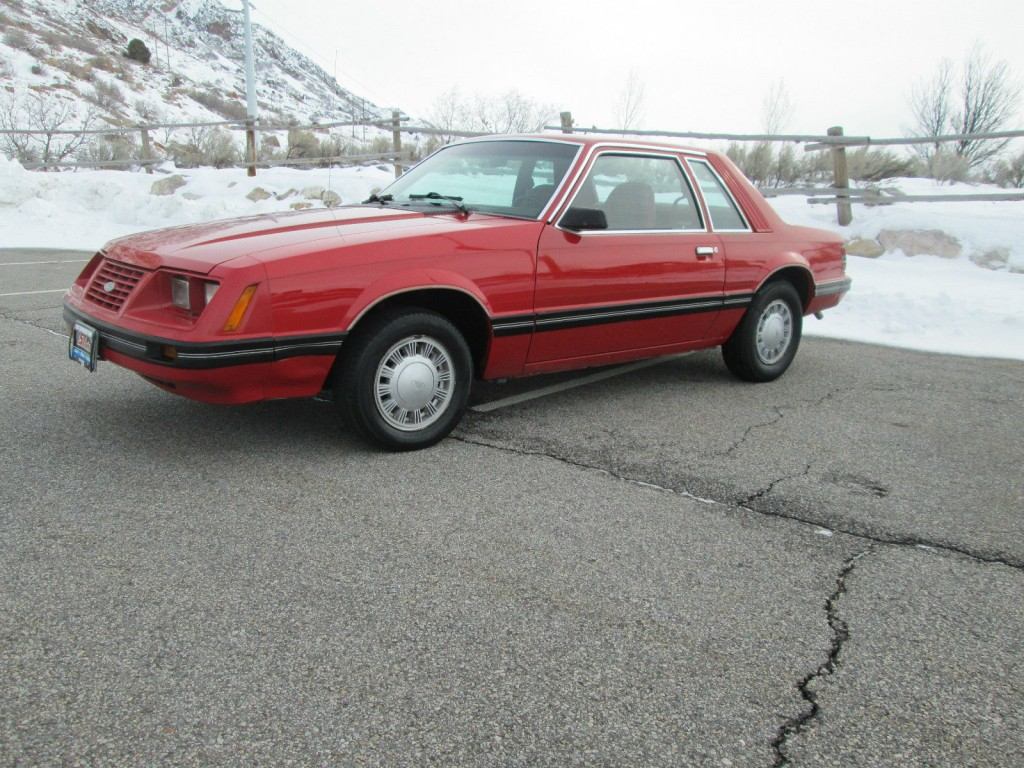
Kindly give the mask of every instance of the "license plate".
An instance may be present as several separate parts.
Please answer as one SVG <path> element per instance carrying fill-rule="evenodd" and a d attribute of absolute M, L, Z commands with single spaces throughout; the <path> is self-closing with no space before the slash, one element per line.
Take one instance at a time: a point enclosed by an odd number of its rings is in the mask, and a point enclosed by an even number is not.
<path fill-rule="evenodd" d="M 90 371 L 96 370 L 99 333 L 96 329 L 82 323 L 75 322 L 71 330 L 68 352 L 70 359 L 81 364 Z"/>

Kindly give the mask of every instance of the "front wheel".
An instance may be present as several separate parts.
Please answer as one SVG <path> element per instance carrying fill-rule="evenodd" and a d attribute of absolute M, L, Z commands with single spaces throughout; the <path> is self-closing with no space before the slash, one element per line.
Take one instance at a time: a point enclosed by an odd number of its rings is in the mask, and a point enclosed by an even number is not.
<path fill-rule="evenodd" d="M 766 382 L 776 379 L 786 371 L 795 356 L 800 342 L 802 327 L 802 305 L 799 297 L 791 282 L 780 281 L 770 283 L 757 293 L 743 318 L 728 341 L 722 347 L 723 358 L 730 371 L 739 378 L 754 382 Z"/>
<path fill-rule="evenodd" d="M 335 400 L 346 422 L 363 438 L 392 450 L 410 450 L 428 447 L 446 437 L 460 420 L 468 400 L 472 376 L 471 354 L 463 336 L 448 320 L 432 312 L 412 310 L 400 313 L 389 313 L 373 319 L 354 334 L 335 373 Z"/>

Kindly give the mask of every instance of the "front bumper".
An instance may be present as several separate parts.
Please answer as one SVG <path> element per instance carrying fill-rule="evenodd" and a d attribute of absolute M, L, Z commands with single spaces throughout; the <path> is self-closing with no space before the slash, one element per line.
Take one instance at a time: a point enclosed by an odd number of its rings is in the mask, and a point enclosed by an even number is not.
<path fill-rule="evenodd" d="M 291 357 L 311 355 L 336 355 L 344 341 L 346 333 L 319 334 L 304 336 L 274 337 L 207 342 L 191 342 L 142 334 L 103 322 L 65 303 L 63 315 L 65 324 L 70 328 L 76 320 L 97 329 L 100 334 L 100 359 L 106 359 L 109 351 L 121 357 L 175 369 L 208 369 L 260 363 L 269 363 Z"/>
<path fill-rule="evenodd" d="M 193 342 L 144 334 L 98 320 L 65 302 L 63 317 L 69 329 L 76 322 L 85 323 L 99 331 L 98 357 L 134 372 L 167 391 L 201 402 L 227 404 L 238 404 L 270 399 L 314 396 L 321 391 L 345 337 L 342 333 L 205 342 Z"/>

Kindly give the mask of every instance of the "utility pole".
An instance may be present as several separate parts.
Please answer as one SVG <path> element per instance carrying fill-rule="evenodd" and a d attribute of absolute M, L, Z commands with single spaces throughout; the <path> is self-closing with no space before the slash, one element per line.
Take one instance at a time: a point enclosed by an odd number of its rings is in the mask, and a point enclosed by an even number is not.
<path fill-rule="evenodd" d="M 243 0 L 244 18 L 245 68 L 247 106 L 246 129 L 246 154 L 248 165 L 247 175 L 251 177 L 256 176 L 256 143 L 255 128 L 257 117 L 257 104 L 254 77 L 253 46 L 249 0 Z"/>
<path fill-rule="evenodd" d="M 171 63 L 169 49 L 169 39 L 167 19 L 165 14 L 163 18 L 164 28 L 164 32 L 165 54 L 168 73 L 171 73 Z"/>

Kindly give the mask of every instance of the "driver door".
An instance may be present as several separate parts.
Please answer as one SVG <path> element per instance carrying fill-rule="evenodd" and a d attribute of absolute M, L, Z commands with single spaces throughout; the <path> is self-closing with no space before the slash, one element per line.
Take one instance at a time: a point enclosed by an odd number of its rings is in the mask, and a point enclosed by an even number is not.
<path fill-rule="evenodd" d="M 608 229 L 574 232 L 560 228 L 557 221 L 544 229 L 539 242 L 535 295 L 536 324 L 527 365 L 635 350 L 649 350 L 656 355 L 657 349 L 705 338 L 721 306 L 725 274 L 725 255 L 720 238 L 709 232 L 686 171 L 674 153 L 613 151 L 596 154 L 573 193 L 568 207 L 599 209 L 607 219 Z"/>

